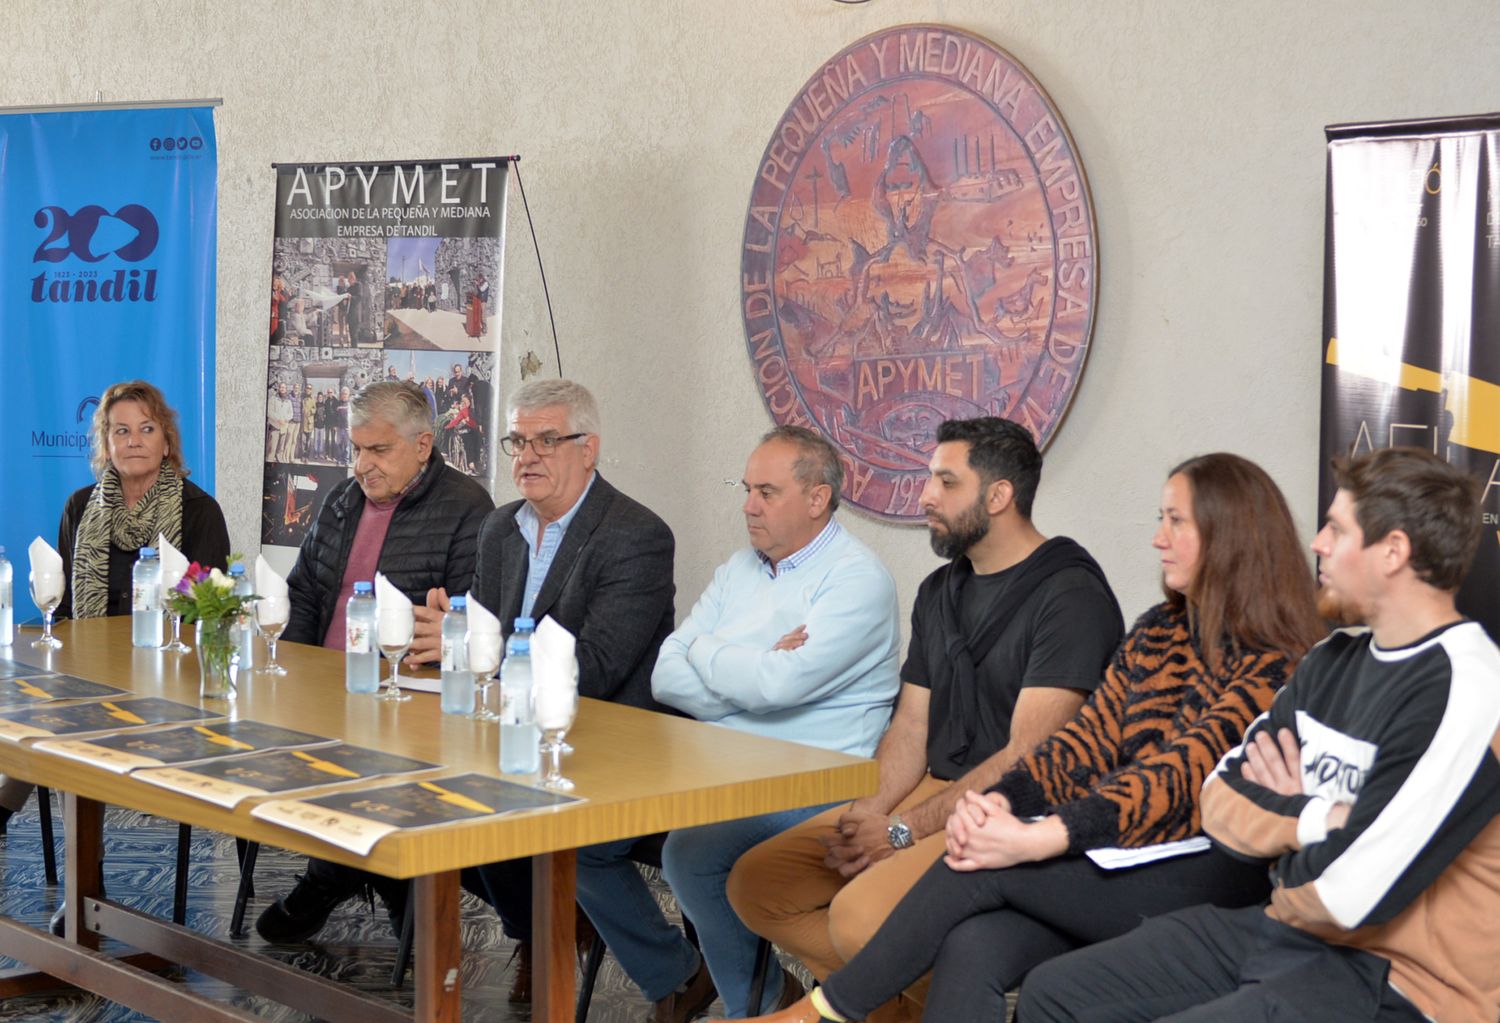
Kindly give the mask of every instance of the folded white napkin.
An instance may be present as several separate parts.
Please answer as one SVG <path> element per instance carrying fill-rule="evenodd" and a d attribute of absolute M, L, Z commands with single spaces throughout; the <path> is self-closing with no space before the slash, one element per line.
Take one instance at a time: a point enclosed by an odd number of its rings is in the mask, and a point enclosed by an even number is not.
<path fill-rule="evenodd" d="M 255 593 L 261 598 L 256 603 L 256 615 L 259 622 L 265 626 L 289 620 L 290 601 L 287 583 L 269 564 L 262 555 L 257 555 L 254 571 Z"/>
<path fill-rule="evenodd" d="M 159 532 L 157 540 L 159 557 L 161 562 L 162 579 L 161 581 L 163 592 L 175 589 L 186 573 L 190 564 L 187 558 L 167 540 L 164 534 Z"/>
<path fill-rule="evenodd" d="M 398 589 L 382 574 L 377 572 L 375 578 L 375 590 L 377 606 L 378 634 L 382 646 L 394 646 L 411 640 L 414 626 L 414 615 L 410 599 Z"/>
<path fill-rule="evenodd" d="M 63 562 L 60 554 L 41 537 L 36 537 L 29 546 L 29 556 L 31 568 L 31 578 L 35 586 L 35 599 L 38 604 L 45 605 L 60 602 L 64 589 Z"/>
<path fill-rule="evenodd" d="M 535 722 L 544 731 L 569 729 L 575 721 L 578 707 L 578 695 L 575 688 L 565 685 L 534 685 L 532 692 L 532 706 Z"/>
<path fill-rule="evenodd" d="M 270 626 L 289 621 L 290 607 L 289 598 L 283 597 L 262 598 L 255 602 L 255 612 L 257 620 L 264 626 Z"/>
<path fill-rule="evenodd" d="M 499 619 L 492 613 L 470 592 L 467 597 L 467 632 L 466 641 L 470 670 L 491 675 L 499 667 L 501 646 L 501 631 Z"/>
<path fill-rule="evenodd" d="M 256 560 L 254 568 L 254 579 L 255 593 L 259 596 L 265 598 L 286 598 L 290 596 L 286 580 L 272 568 L 263 556 L 258 554 Z"/>
<path fill-rule="evenodd" d="M 533 684 L 539 687 L 560 687 L 577 689 L 576 637 L 548 615 L 540 622 L 532 636 L 530 650 L 533 674 Z"/>

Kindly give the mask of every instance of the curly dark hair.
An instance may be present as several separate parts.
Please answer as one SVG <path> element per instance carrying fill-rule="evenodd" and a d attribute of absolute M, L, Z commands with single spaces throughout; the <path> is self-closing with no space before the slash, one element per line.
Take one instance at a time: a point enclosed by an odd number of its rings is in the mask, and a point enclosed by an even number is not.
<path fill-rule="evenodd" d="M 1029 520 L 1042 469 L 1042 457 L 1030 432 L 1024 427 L 1010 420 L 997 417 L 978 417 L 973 419 L 947 420 L 939 426 L 937 437 L 938 443 L 961 441 L 969 444 L 968 463 L 979 475 L 981 495 L 997 480 L 1007 480 L 1012 484 L 1014 506 L 1022 517 Z"/>

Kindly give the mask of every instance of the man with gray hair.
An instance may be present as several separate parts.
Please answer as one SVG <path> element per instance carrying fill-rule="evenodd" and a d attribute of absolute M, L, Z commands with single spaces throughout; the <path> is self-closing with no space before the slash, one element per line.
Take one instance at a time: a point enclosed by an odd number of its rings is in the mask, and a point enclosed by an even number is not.
<path fill-rule="evenodd" d="M 877 556 L 834 521 L 844 475 L 838 453 L 824 437 L 801 426 L 781 426 L 766 434 L 748 459 L 742 482 L 749 543 L 720 567 L 684 623 L 663 642 L 652 676 L 652 692 L 659 701 L 696 718 L 728 728 L 869 757 L 887 726 L 898 689 L 899 613 L 894 581 Z M 701 955 L 664 917 L 629 856 L 632 839 L 579 850 L 578 899 L 633 982 L 655 1003 L 654 1020 L 685 1023 L 721 995 L 732 1019 L 774 1010 L 801 998 L 802 988 L 784 969 L 768 980 L 759 1005 L 749 1004 L 758 939 L 741 923 L 726 897 L 726 879 L 740 854 L 827 808 L 816 806 L 671 832 L 662 851 L 663 874 L 700 937 Z"/>
<path fill-rule="evenodd" d="M 673 534 L 659 516 L 614 488 L 598 471 L 601 423 L 596 401 L 587 388 L 566 379 L 528 382 L 508 396 L 506 434 L 499 443 L 511 460 L 512 478 L 522 498 L 490 512 L 480 531 L 472 595 L 499 618 L 507 638 L 517 617 L 552 618 L 576 636 L 580 695 L 659 711 L 651 692 L 651 671 L 674 621 Z M 530 863 L 523 858 L 476 868 L 492 904 L 530 895 Z M 429 592 L 427 614 L 419 616 L 413 656 L 431 658 L 439 648 L 439 616 L 453 590 Z M 529 993 L 530 930 L 514 931 L 507 924 L 507 933 L 524 941 L 518 952 L 520 969 L 511 1000 Z"/>
<path fill-rule="evenodd" d="M 384 380 L 365 386 L 349 401 L 349 436 L 353 451 L 353 476 L 330 490 L 302 544 L 288 581 L 291 611 L 283 639 L 343 650 L 345 643 L 345 606 L 357 581 L 371 581 L 378 570 L 419 606 L 434 587 L 463 593 L 473 582 L 479 527 L 494 505 L 484 487 L 445 463 L 433 446 L 434 428 L 431 409 L 420 387 L 405 381 Z M 300 942 L 318 933 L 335 907 L 369 884 L 382 896 L 399 931 L 408 884 L 314 859 L 294 890 L 268 907 L 256 922 L 258 932 L 269 942 Z"/>
<path fill-rule="evenodd" d="M 650 678 L 659 645 L 673 627 L 673 535 L 657 515 L 617 490 L 596 471 L 601 443 L 599 409 L 589 390 L 570 380 L 541 380 L 522 385 L 507 400 L 507 432 L 499 444 L 511 460 L 512 478 L 523 499 L 494 509 L 480 529 L 473 595 L 498 617 L 507 638 L 517 617 L 553 618 L 576 636 L 580 694 L 584 696 L 660 710 L 651 696 Z M 412 657 L 431 659 L 439 649 L 440 614 L 453 590 L 430 592 L 427 613 L 420 616 Z"/>

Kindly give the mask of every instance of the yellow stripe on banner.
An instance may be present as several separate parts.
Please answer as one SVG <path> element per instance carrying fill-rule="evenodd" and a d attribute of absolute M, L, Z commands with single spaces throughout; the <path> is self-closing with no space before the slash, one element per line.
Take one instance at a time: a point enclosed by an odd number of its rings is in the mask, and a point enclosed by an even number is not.
<path fill-rule="evenodd" d="M 16 680 L 16 684 L 22 693 L 44 699 L 51 699 L 51 694 L 45 690 L 35 686 L 23 680 Z"/>
<path fill-rule="evenodd" d="M 1500 386 L 1466 375 L 1452 374 L 1447 378 L 1448 392 L 1445 408 L 1453 414 L 1454 425 L 1449 437 L 1450 442 L 1467 448 L 1500 454 Z"/>
<path fill-rule="evenodd" d="M 360 774 L 329 761 L 323 760 L 301 751 L 292 751 L 292 755 L 303 760 L 316 770 L 347 778 L 359 778 Z"/>
<path fill-rule="evenodd" d="M 108 709 L 110 716 L 114 717 L 127 723 L 144 725 L 147 721 L 128 710 L 124 709 L 113 703 L 105 701 L 101 705 Z"/>
<path fill-rule="evenodd" d="M 1363 378 L 1408 390 L 1440 393 L 1444 386 L 1443 375 L 1436 371 L 1424 369 L 1395 359 L 1341 350 L 1337 338 L 1330 338 L 1325 362 L 1342 370 Z"/>
<path fill-rule="evenodd" d="M 1500 386 L 1472 376 L 1455 372 L 1443 373 L 1388 359 L 1357 356 L 1346 350 L 1340 351 L 1337 338 L 1330 338 L 1325 362 L 1356 376 L 1410 391 L 1444 394 L 1444 410 L 1452 415 L 1452 427 L 1447 442 L 1470 449 L 1500 454 Z"/>
<path fill-rule="evenodd" d="M 480 813 L 496 813 L 496 809 L 488 806 L 459 793 L 450 791 L 430 782 L 420 782 L 420 786 L 427 790 L 439 795 L 441 801 Z"/>
<path fill-rule="evenodd" d="M 205 726 L 194 726 L 194 730 L 205 736 L 212 742 L 233 749 L 247 751 L 255 749 L 254 745 L 248 744 L 217 732 Z"/>

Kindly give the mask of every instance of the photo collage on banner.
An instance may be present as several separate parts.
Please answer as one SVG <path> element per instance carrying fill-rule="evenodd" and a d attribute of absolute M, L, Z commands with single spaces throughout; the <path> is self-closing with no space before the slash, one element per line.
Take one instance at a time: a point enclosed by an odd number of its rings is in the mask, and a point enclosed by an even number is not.
<path fill-rule="evenodd" d="M 421 387 L 435 418 L 434 448 L 443 459 L 492 491 L 499 418 L 494 396 L 508 160 L 498 158 L 424 163 L 283 165 L 277 168 L 277 209 L 271 286 L 262 535 L 270 560 L 288 570 L 326 494 L 353 471 L 348 421 L 350 396 L 376 380 L 408 380 Z"/>

